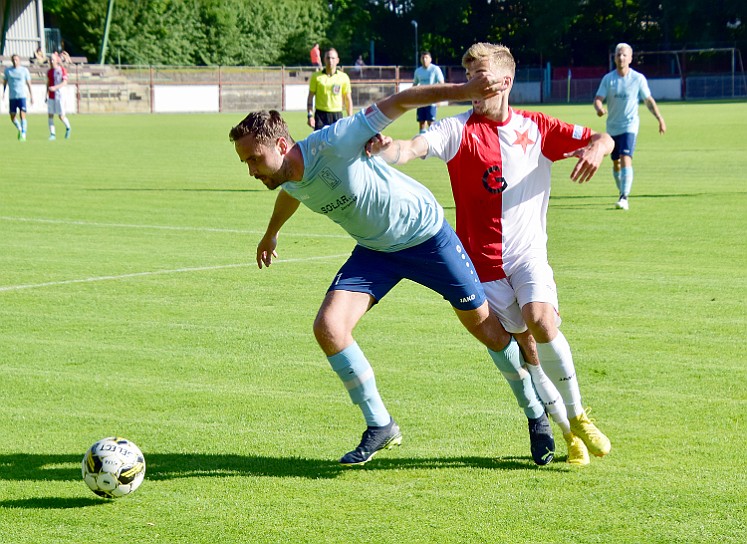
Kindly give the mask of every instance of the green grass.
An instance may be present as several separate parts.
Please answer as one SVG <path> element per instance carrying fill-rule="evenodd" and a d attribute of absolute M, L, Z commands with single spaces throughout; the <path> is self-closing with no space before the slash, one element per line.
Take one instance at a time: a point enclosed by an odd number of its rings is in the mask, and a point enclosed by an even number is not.
<path fill-rule="evenodd" d="M 747 190 L 744 186 L 747 103 L 683 104 L 662 104 L 669 131 L 663 138 L 645 108 L 635 161 L 636 176 L 630 212 L 619 212 L 608 161 L 589 185 L 579 186 L 568 181 L 572 161 L 556 164 L 549 214 L 550 257 L 559 287 L 564 332 L 573 348 L 585 402 L 614 444 L 612 455 L 578 471 L 564 465 L 564 444 L 555 463 L 539 469 L 530 461 L 524 417 L 481 346 L 465 333 L 441 297 L 409 282 L 399 286 L 359 324 L 355 334 L 375 368 L 382 396 L 404 431 L 403 447 L 382 454 L 362 470 L 342 470 L 335 459 L 356 444 L 364 424 L 313 339 L 311 324 L 325 289 L 354 243 L 334 224 L 302 208 L 286 227 L 279 246 L 280 260 L 268 270 L 257 270 L 253 254 L 276 196 L 247 175 L 226 136 L 241 115 L 73 116 L 73 139 L 46 142 L 46 117 L 31 116 L 28 142 L 20 145 L 7 118 L 0 131 L 0 543 L 98 543 L 120 538 L 139 543 L 292 542 L 487 542 L 536 543 L 744 542 L 747 514 L 747 384 L 745 336 L 747 329 Z M 93 496 L 79 477 L 81 456 L 94 440 L 113 434 L 129 437 L 143 449 L 149 467 L 145 482 L 133 496 L 109 502 Z M 403 169 L 428 185 L 454 218 L 445 165 L 433 160 L 412 162 Z M 590 105 L 542 108 L 557 117 L 603 130 Z M 409 138 L 417 127 L 412 113 L 392 126 L 388 134 Z M 295 135 L 306 136 L 304 112 L 288 114 Z M 461 110 L 442 107 L 441 116 Z"/>

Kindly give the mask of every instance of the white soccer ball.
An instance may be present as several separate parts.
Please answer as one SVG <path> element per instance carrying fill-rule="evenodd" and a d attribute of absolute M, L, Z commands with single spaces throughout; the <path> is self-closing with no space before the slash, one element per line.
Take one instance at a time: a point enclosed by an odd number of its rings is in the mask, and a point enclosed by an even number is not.
<path fill-rule="evenodd" d="M 117 498 L 134 492 L 143 482 L 146 470 L 144 457 L 137 445 L 126 439 L 119 437 L 107 437 L 96 442 L 88 449 L 82 461 L 82 476 L 84 481 L 95 494 L 107 498 Z"/>

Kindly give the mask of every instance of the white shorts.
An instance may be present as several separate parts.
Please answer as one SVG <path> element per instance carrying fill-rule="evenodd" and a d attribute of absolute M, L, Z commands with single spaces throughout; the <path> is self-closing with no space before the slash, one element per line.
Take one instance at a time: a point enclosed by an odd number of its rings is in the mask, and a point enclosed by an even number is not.
<path fill-rule="evenodd" d="M 53 99 L 49 99 L 47 102 L 48 115 L 54 115 L 65 116 L 65 108 L 64 101 L 62 97 L 57 98 Z"/>
<path fill-rule="evenodd" d="M 558 304 L 557 289 L 554 280 L 552 268 L 545 260 L 535 259 L 518 265 L 510 277 L 495 281 L 482 283 L 490 308 L 499 318 L 505 329 L 510 333 L 521 333 L 528 330 L 520 309 L 529 302 L 540 302 L 552 304 L 556 313 L 556 326 L 560 325 L 561 321 L 558 311 Z"/>

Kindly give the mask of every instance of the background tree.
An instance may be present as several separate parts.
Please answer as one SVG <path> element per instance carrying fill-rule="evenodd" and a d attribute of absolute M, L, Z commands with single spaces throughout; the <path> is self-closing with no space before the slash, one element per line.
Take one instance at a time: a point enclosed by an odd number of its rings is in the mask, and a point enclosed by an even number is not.
<path fill-rule="evenodd" d="M 680 49 L 684 47 L 737 47 L 747 50 L 747 2 L 739 0 L 250 0 L 117 0 L 110 35 L 110 51 L 124 63 L 139 64 L 307 65 L 309 48 L 317 41 L 324 47 L 335 46 L 344 64 L 350 64 L 362 53 L 369 63 L 369 41 L 374 42 L 376 64 L 412 66 L 415 61 L 414 29 L 410 21 L 418 21 L 419 50 L 429 49 L 438 65 L 459 64 L 464 48 L 475 41 L 500 42 L 510 46 L 521 66 L 540 65 L 548 61 L 555 65 L 607 65 L 609 51 L 622 40 L 639 49 Z M 94 59 L 98 57 L 106 12 L 105 0 L 47 0 L 44 5 L 68 42 L 76 45 L 76 51 Z"/>

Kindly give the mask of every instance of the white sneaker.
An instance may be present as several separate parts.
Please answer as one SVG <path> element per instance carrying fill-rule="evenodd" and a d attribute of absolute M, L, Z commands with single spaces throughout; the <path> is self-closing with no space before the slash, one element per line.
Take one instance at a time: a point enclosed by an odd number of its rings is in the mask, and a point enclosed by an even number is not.
<path fill-rule="evenodd" d="M 617 209 L 628 210 L 629 206 L 627 198 L 623 197 L 622 197 L 617 201 L 616 206 Z"/>

